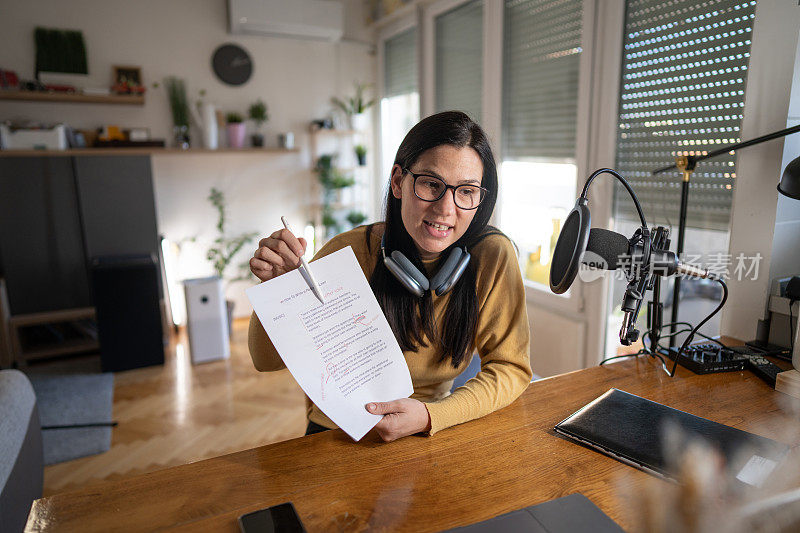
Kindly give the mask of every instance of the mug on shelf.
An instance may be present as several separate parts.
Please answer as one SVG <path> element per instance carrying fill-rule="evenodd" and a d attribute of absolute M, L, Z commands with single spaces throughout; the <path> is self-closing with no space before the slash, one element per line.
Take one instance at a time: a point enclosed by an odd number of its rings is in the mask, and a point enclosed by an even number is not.
<path fill-rule="evenodd" d="M 285 132 L 287 133 L 282 133 L 278 135 L 278 144 L 280 148 L 287 149 L 294 149 L 294 136 L 292 132 Z"/>

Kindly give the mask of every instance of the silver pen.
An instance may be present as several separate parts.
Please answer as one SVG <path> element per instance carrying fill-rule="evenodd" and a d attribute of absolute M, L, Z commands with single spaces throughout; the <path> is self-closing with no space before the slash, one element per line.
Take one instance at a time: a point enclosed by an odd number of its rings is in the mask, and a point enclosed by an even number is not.
<path fill-rule="evenodd" d="M 315 295 L 323 305 L 325 303 L 324 297 L 321 290 L 308 265 L 304 258 L 301 255 L 300 258 L 301 264 L 308 276 L 309 285 Z M 288 222 L 283 215 L 281 218 L 283 224 L 285 228 L 294 234 Z"/>

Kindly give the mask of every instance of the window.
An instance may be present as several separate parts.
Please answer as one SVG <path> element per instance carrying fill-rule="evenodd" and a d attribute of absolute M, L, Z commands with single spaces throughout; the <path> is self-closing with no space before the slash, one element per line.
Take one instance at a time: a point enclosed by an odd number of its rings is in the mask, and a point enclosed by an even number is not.
<path fill-rule="evenodd" d="M 387 39 L 384 42 L 384 76 L 383 93 L 380 104 L 381 126 L 382 177 L 387 181 L 398 148 L 409 129 L 419 121 L 419 102 L 416 34 L 416 28 L 412 28 Z"/>
<path fill-rule="evenodd" d="M 474 0 L 435 17 L 435 28 L 436 54 L 435 60 L 436 70 L 436 111 L 459 110 L 466 113 L 477 122 L 481 122 L 481 112 L 483 9 L 482 1 Z"/>
<path fill-rule="evenodd" d="M 652 176 L 652 171 L 672 164 L 677 154 L 700 155 L 739 141 L 755 1 L 715 0 L 696 2 L 689 0 L 635 0 L 627 3 L 619 112 L 616 168 L 631 184 L 638 196 L 649 225 L 671 226 L 674 251 L 677 236 L 682 175 L 678 171 Z M 699 163 L 690 183 L 684 258 L 711 266 L 715 258 L 727 251 L 731 201 L 736 174 L 734 156 L 728 155 Z M 716 306 L 721 295 L 718 285 L 701 280 L 685 280 L 681 282 L 680 320 L 696 324 Z M 626 191 L 616 184 L 614 211 L 617 231 L 629 236 L 638 226 L 635 208 Z M 608 319 L 607 353 L 611 354 L 618 344 L 617 333 L 621 319 L 620 302 L 626 283 L 616 279 L 612 284 L 610 305 L 615 306 Z M 664 281 L 662 294 L 665 305 L 665 322 L 670 321 L 672 290 Z M 700 330 L 707 334 L 717 334 L 719 326 L 718 315 Z"/>
<path fill-rule="evenodd" d="M 519 247 L 522 272 L 526 279 L 549 291 L 549 263 L 562 222 L 575 202 L 576 176 L 576 138 L 579 72 L 582 32 L 582 0 L 506 0 L 504 10 L 502 143 L 500 225 Z"/>

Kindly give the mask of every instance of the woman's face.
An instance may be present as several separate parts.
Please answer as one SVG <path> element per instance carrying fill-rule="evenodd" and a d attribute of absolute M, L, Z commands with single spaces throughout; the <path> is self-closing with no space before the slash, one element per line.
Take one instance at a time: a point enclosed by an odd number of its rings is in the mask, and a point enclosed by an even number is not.
<path fill-rule="evenodd" d="M 433 259 L 464 235 L 478 209 L 465 210 L 456 206 L 454 202 L 453 189 L 448 189 L 438 201 L 430 202 L 422 200 L 414 194 L 414 179 L 411 174 L 403 172 L 399 165 L 395 165 L 392 170 L 391 182 L 392 194 L 401 201 L 401 217 L 407 231 L 412 238 L 422 259 Z M 482 185 L 483 165 L 477 152 L 472 147 L 457 147 L 449 145 L 441 145 L 423 152 L 409 170 L 414 173 L 432 175 L 443 179 L 447 184 L 455 186 L 465 184 Z"/>

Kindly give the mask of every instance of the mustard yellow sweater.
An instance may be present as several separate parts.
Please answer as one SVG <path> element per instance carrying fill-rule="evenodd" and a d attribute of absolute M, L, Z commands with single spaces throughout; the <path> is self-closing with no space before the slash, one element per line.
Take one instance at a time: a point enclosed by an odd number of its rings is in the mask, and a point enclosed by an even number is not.
<path fill-rule="evenodd" d="M 450 393 L 453 381 L 470 363 L 466 357 L 459 368 L 454 368 L 449 359 L 439 363 L 440 356 L 431 342 L 414 352 L 404 352 L 414 387 L 412 397 L 425 403 L 431 418 L 431 435 L 442 429 L 478 418 L 510 404 L 525 390 L 532 376 L 529 351 L 529 327 L 525 303 L 524 289 L 513 244 L 503 235 L 491 235 L 469 250 L 478 267 L 477 276 L 478 318 L 475 348 L 481 359 L 481 371 L 463 386 Z M 369 279 L 380 256 L 381 226 L 377 226 L 371 237 L 371 247 L 367 249 L 365 225 L 334 237 L 313 258 L 317 259 L 350 245 L 365 275 Z M 249 350 L 255 366 L 260 371 L 272 371 L 286 368 L 254 313 L 249 323 Z M 336 428 L 335 424 L 309 401 L 308 419 L 327 428 Z M 440 325 L 449 299 L 449 294 L 438 297 L 433 293 L 435 323 Z"/>

